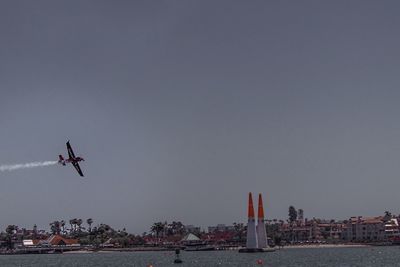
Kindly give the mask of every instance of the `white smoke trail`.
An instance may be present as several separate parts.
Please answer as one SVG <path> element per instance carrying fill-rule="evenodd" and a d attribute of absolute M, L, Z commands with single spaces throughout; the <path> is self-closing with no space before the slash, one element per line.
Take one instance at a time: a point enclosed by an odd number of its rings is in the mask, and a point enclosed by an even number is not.
<path fill-rule="evenodd" d="M 42 167 L 54 165 L 58 163 L 58 161 L 45 161 L 43 162 L 34 162 L 21 164 L 5 165 L 0 165 L 0 171 L 11 171 L 20 169 L 31 168 Z"/>

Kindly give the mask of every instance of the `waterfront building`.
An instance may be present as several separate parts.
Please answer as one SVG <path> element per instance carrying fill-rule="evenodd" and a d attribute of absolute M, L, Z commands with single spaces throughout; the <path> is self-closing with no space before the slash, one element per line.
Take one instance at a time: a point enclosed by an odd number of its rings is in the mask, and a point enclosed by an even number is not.
<path fill-rule="evenodd" d="M 386 221 L 385 226 L 385 235 L 388 240 L 399 240 L 400 238 L 400 234 L 399 223 L 398 218 L 391 218 L 390 220 Z"/>
<path fill-rule="evenodd" d="M 209 226 L 208 229 L 208 233 L 219 232 L 224 232 L 233 231 L 235 230 L 234 226 L 227 226 L 224 224 L 217 224 L 217 226 Z"/>
<path fill-rule="evenodd" d="M 346 241 L 357 242 L 372 242 L 385 241 L 387 238 L 385 232 L 385 222 L 383 216 L 371 217 L 365 217 L 359 216 L 357 217 L 351 217 L 348 221 L 343 230 L 342 239 Z"/>
<path fill-rule="evenodd" d="M 278 229 L 275 231 L 279 232 L 282 239 L 290 243 L 309 242 L 319 242 L 323 241 L 330 242 L 340 242 L 344 225 L 343 222 L 337 222 L 333 220 L 323 220 L 314 218 L 310 220 L 306 219 L 301 221 L 299 220 L 291 224 L 282 222 L 274 224 L 278 227 L 274 227 L 271 229 Z"/>
<path fill-rule="evenodd" d="M 52 235 L 46 240 L 41 242 L 41 244 L 47 244 L 51 246 L 80 246 L 78 239 L 73 239 L 65 238 L 59 235 Z"/>
<path fill-rule="evenodd" d="M 203 242 L 199 237 L 191 233 L 189 233 L 181 239 L 181 243 L 185 245 L 193 245 L 202 244 Z"/>

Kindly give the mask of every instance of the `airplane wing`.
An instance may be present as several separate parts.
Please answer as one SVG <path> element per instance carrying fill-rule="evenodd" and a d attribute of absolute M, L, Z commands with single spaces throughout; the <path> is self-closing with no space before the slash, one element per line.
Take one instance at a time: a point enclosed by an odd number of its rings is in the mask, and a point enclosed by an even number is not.
<path fill-rule="evenodd" d="M 66 143 L 69 156 L 69 158 L 75 158 L 75 156 L 71 146 L 69 142 L 69 141 Z"/>
<path fill-rule="evenodd" d="M 73 165 L 79 174 L 80 176 L 84 177 L 83 173 L 78 163 L 76 162 L 72 162 Z"/>

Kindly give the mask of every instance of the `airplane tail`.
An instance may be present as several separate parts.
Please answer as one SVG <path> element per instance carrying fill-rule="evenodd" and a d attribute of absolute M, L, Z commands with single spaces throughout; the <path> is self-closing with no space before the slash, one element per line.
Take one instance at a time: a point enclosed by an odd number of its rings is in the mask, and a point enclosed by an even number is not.
<path fill-rule="evenodd" d="M 59 163 L 65 166 L 66 164 L 64 159 L 62 155 L 59 155 L 59 159 L 58 163 Z"/>

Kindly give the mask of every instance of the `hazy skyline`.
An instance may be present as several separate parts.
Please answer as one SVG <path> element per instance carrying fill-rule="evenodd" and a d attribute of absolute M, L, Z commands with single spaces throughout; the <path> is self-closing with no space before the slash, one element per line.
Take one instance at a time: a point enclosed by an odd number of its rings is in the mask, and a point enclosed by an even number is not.
<path fill-rule="evenodd" d="M 147 231 L 153 222 L 178 220 L 203 227 L 220 223 L 246 222 L 247 192 L 263 193 L 266 218 L 287 218 L 289 204 L 304 209 L 305 217 L 316 217 L 345 219 L 354 215 L 381 215 L 386 209 L 398 215 L 400 199 L 400 124 L 397 119 L 400 112 L 399 68 L 400 48 L 398 1 L 97 1 L 6 1 L 0 1 L 0 165 L 36 161 L 57 160 L 58 154 L 66 154 L 65 141 L 70 140 L 76 154 L 86 158 L 81 166 L 86 178 L 80 178 L 71 166 L 57 166 L 0 173 L 0 230 L 12 223 L 31 228 L 36 223 L 42 229 L 55 219 L 88 218 L 136 233 Z"/>

